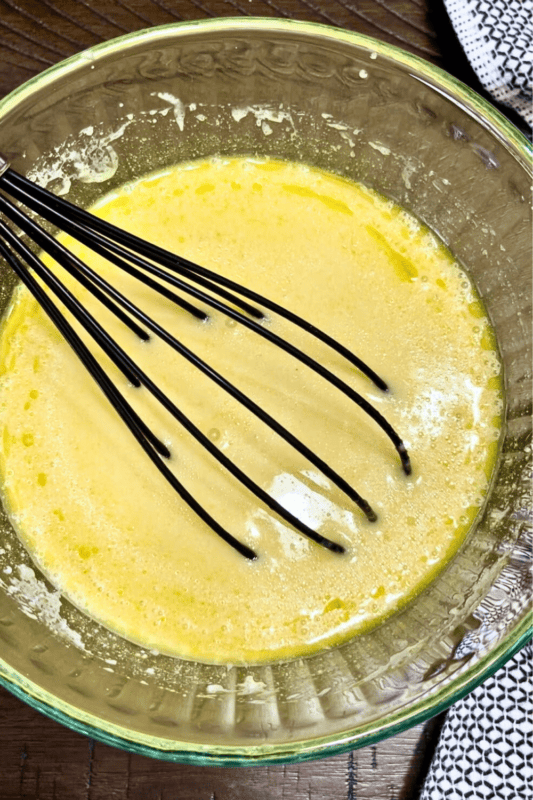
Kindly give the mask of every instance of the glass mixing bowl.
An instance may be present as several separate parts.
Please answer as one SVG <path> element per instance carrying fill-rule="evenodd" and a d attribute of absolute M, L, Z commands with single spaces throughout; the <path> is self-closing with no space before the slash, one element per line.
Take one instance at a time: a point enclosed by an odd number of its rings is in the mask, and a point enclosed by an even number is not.
<path fill-rule="evenodd" d="M 203 764 L 239 765 L 296 761 L 338 753 L 377 741 L 438 713 L 488 676 L 526 641 L 530 619 L 530 574 L 526 539 L 530 522 L 531 301 L 530 212 L 531 152 L 526 141 L 509 122 L 474 93 L 438 69 L 391 46 L 362 36 L 313 24 L 263 19 L 217 19 L 146 30 L 94 47 L 39 75 L 0 102 L 0 149 L 16 169 L 83 206 L 134 177 L 178 162 L 211 155 L 256 154 L 306 162 L 364 183 L 408 209 L 435 231 L 472 275 L 494 325 L 505 371 L 506 409 L 498 463 L 486 505 L 462 548 L 437 578 L 413 602 L 373 630 L 337 647 L 306 658 L 249 667 L 220 666 L 189 662 L 145 650 L 100 627 L 64 600 L 35 569 L 3 513 L 0 537 L 0 680 L 17 696 L 60 722 L 105 742 L 159 758 Z M 2 306 L 8 305 L 15 281 L 5 264 L 1 266 Z"/>

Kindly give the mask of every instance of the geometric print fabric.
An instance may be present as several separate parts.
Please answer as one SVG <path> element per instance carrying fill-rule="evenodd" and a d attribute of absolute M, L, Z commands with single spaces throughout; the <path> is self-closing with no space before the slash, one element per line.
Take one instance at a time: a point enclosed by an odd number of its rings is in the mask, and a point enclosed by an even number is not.
<path fill-rule="evenodd" d="M 448 711 L 436 751 L 419 800 L 531 800 L 533 796 L 533 644 L 529 643 L 507 664 Z"/>
<path fill-rule="evenodd" d="M 496 100 L 515 109 L 531 127 L 533 123 L 533 4 L 531 0 L 445 0 L 447 11 L 459 40 L 477 76 L 484 87 Z"/>

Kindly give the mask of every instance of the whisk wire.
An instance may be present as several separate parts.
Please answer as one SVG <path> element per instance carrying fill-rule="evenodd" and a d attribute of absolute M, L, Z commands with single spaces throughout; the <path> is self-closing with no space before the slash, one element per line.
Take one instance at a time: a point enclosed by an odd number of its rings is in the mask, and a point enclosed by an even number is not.
<path fill-rule="evenodd" d="M 233 281 L 226 277 L 155 245 L 109 223 L 72 204 L 64 198 L 56 196 L 9 168 L 0 178 L 6 189 L 14 197 L 25 203 L 28 207 L 38 211 L 52 207 L 57 211 L 62 211 L 67 219 L 75 219 L 85 225 L 92 231 L 97 231 L 130 249 L 176 272 L 184 271 L 200 283 L 200 279 L 209 281 L 205 288 L 213 287 L 212 291 L 220 291 L 220 287 L 225 287 L 257 303 L 291 322 L 322 341 L 342 356 L 364 374 L 379 388 L 384 391 L 389 390 L 386 382 L 370 367 L 350 350 L 323 331 L 293 312 L 252 290 Z M 238 300 L 232 299 L 238 304 Z"/>
<path fill-rule="evenodd" d="M 345 548 L 314 531 L 289 512 L 253 481 L 216 447 L 131 359 L 116 343 L 90 313 L 82 307 L 77 299 L 37 257 L 19 240 L 12 234 L 6 233 L 4 228 L 0 227 L 10 244 L 28 263 L 53 291 L 131 382 L 138 387 L 144 385 L 152 394 L 183 426 L 191 434 L 229 471 L 272 510 L 310 539 L 332 551 L 343 552 Z M 167 447 L 155 437 L 151 431 L 130 407 L 135 421 L 159 455 L 169 458 L 171 454 Z"/>
<path fill-rule="evenodd" d="M 117 234 L 117 239 L 125 239 L 130 235 L 111 225 L 106 237 L 99 236 L 92 230 L 88 231 L 77 223 L 65 217 L 63 213 L 49 208 L 43 208 L 40 202 L 34 204 L 36 209 L 51 222 L 65 230 L 88 246 L 140 280 L 146 282 L 145 278 L 123 260 L 127 259 L 144 270 L 164 280 L 232 318 L 293 356 L 333 385 L 358 406 L 377 423 L 393 443 L 399 455 L 405 474 L 410 474 L 411 466 L 407 451 L 400 437 L 384 416 L 356 391 L 324 366 L 273 332 L 185 282 L 181 281 L 107 238 L 111 235 Z M 106 230 L 107 223 L 60 198 L 54 197 L 57 205 L 74 209 L 75 216 L 95 222 L 94 228 Z M 322 332 L 284 309 L 283 316 L 295 318 L 306 325 L 306 329 L 311 328 L 333 343 L 337 351 L 346 349 Z M 162 253 L 164 257 L 161 261 L 170 262 L 169 254 L 145 241 L 132 237 L 135 242 L 140 242 L 143 248 Z M 278 308 L 277 305 L 252 292 L 257 300 Z M 363 365 L 367 373 L 369 368 L 348 350 L 352 363 L 355 359 Z M 386 384 L 372 371 L 372 373 L 385 388 Z M 18 198 L 27 197 L 27 193 L 20 193 Z M 160 291 L 159 284 L 153 287 Z M 119 256 L 118 260 L 112 256 Z"/>
<path fill-rule="evenodd" d="M 255 292 L 209 270 L 142 240 L 48 192 L 5 166 L 5 161 L 0 154 L 0 188 L 54 225 L 68 233 L 93 251 L 176 304 L 199 320 L 208 320 L 209 314 L 166 287 L 162 281 L 245 326 L 298 360 L 337 388 L 373 419 L 394 443 L 406 475 L 411 471 L 409 457 L 402 440 L 384 417 L 356 391 L 324 366 L 262 324 L 266 319 L 264 312 L 246 301 L 251 300 L 278 314 L 329 346 L 355 366 L 385 392 L 388 385 L 369 367 L 340 343 L 305 320 Z M 30 269 L 44 282 L 135 387 L 144 386 L 212 456 L 271 510 L 308 538 L 335 552 L 344 552 L 344 548 L 308 527 L 259 486 L 211 442 L 125 352 L 59 279 L 32 251 L 9 226 L 0 219 L 0 253 L 28 288 L 64 336 L 155 465 L 186 503 L 220 536 L 246 558 L 253 559 L 257 554 L 224 529 L 189 492 L 160 458 L 170 458 L 171 452 L 154 434 L 129 404 L 47 293 L 31 274 Z M 150 336 L 143 326 L 173 348 L 256 416 L 319 470 L 356 503 L 371 522 L 377 518 L 369 503 L 340 475 L 279 422 L 162 327 L 5 197 L 0 194 L 0 211 L 145 342 Z M 240 311 L 217 299 L 215 295 L 228 301 Z"/>
<path fill-rule="evenodd" d="M 169 483 L 196 514 L 218 535 L 239 553 L 249 560 L 257 559 L 255 551 L 237 539 L 217 522 L 207 511 L 189 492 L 158 456 L 153 445 L 152 434 L 114 385 L 84 343 L 47 294 L 24 266 L 3 243 L 0 238 L 0 253 L 31 292 L 74 350 L 88 371 L 98 384 L 151 460 Z M 0 220 L 0 229 L 6 237 L 6 227 Z M 35 268 L 35 263 L 31 264 Z"/>
<path fill-rule="evenodd" d="M 370 521 L 375 521 L 377 517 L 370 505 L 346 480 L 279 422 L 213 368 L 180 342 L 83 262 L 78 259 L 53 237 L 38 226 L 21 211 L 5 200 L 7 210 L 21 228 L 36 241 L 47 252 L 59 261 L 76 280 L 84 276 L 101 288 L 118 303 L 164 341 L 210 378 L 273 430 L 326 476 L 353 501 L 357 504 Z M 107 307 L 113 310 L 112 306 L 106 303 Z M 0 199 L 0 209 L 4 205 Z"/>

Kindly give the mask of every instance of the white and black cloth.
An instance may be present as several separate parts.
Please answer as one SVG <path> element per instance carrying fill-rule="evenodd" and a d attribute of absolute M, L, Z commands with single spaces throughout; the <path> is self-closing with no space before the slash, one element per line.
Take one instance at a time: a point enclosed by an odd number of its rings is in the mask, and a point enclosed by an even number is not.
<path fill-rule="evenodd" d="M 515 109 L 531 128 L 533 124 L 533 0 L 444 0 L 448 14 L 458 38 L 477 76 L 484 87 L 497 101 Z"/>
<path fill-rule="evenodd" d="M 448 710 L 433 760 L 419 800 L 532 800 L 533 792 L 533 645 L 531 642 L 492 677 Z"/>

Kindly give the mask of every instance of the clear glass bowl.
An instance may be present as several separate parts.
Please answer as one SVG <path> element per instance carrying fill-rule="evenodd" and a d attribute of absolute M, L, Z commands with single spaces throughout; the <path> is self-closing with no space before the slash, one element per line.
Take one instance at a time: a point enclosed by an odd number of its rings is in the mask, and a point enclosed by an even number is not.
<path fill-rule="evenodd" d="M 0 679 L 13 693 L 60 722 L 108 743 L 156 757 L 200 764 L 240 765 L 297 761 L 333 754 L 369 744 L 438 713 L 478 684 L 516 651 L 529 636 L 531 588 L 526 537 L 530 528 L 531 402 L 531 220 L 530 216 L 531 150 L 519 132 L 483 100 L 440 70 L 391 46 L 362 36 L 314 24 L 249 18 L 213 20 L 167 26 L 136 33 L 86 51 L 32 79 L 0 103 L 0 148 L 16 169 L 85 206 L 130 178 L 177 162 L 210 155 L 257 154 L 304 161 L 363 182 L 407 208 L 437 232 L 472 275 L 493 321 L 505 369 L 506 419 L 497 468 L 488 501 L 463 547 L 437 579 L 414 601 L 377 628 L 338 647 L 307 658 L 246 668 L 187 662 L 143 650 L 97 625 L 59 596 L 33 566 L 3 514 L 0 536 Z M 1 298 L 5 308 L 16 282 L 3 264 Z"/>

